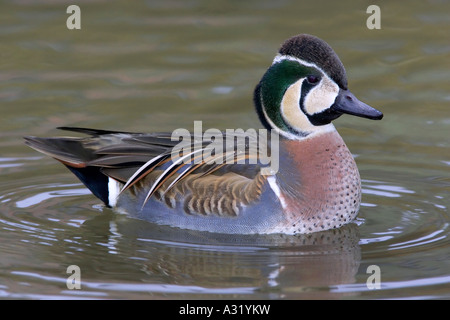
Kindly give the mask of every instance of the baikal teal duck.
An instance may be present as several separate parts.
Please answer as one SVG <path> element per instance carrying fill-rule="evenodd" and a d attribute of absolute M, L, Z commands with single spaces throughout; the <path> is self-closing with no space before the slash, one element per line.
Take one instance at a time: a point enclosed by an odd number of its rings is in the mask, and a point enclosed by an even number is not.
<path fill-rule="evenodd" d="M 357 215 L 361 200 L 361 186 L 359 172 L 351 153 L 331 122 L 343 114 L 378 120 L 384 116 L 381 112 L 360 101 L 349 91 L 345 68 L 335 52 L 327 43 L 315 36 L 300 34 L 285 41 L 254 91 L 254 104 L 262 125 L 276 136 L 275 143 L 258 144 L 257 148 L 269 148 L 269 153 L 277 149 L 277 170 L 268 173 L 263 170 L 268 164 L 261 161 L 260 152 L 253 147 L 257 137 L 249 135 L 243 144 L 237 130 L 230 141 L 235 141 L 234 146 L 203 156 L 208 146 L 192 136 L 192 142 L 184 144 L 176 159 L 172 150 L 180 143 L 173 140 L 171 133 L 137 133 L 66 127 L 60 129 L 84 133 L 86 137 L 54 137 L 50 138 L 26 137 L 26 144 L 35 149 L 58 160 L 69 169 L 107 206 L 132 217 L 179 228 L 231 234 L 311 233 L 340 227 L 352 221 Z"/>

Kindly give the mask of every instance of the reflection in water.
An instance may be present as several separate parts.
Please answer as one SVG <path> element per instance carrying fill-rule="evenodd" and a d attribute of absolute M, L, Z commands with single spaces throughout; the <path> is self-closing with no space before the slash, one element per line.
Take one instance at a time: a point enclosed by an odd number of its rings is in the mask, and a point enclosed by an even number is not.
<path fill-rule="evenodd" d="M 416 191 L 382 181 L 368 180 L 362 182 L 365 190 L 374 190 L 361 209 L 362 218 L 339 229 L 305 235 L 227 235 L 193 231 L 155 225 L 144 221 L 132 219 L 99 205 L 81 184 L 45 184 L 22 187 L 11 189 L 0 198 L 4 205 L 0 221 L 4 238 L 9 233 L 22 239 L 14 245 L 21 247 L 20 242 L 39 247 L 39 261 L 46 261 L 43 269 L 17 267 L 7 268 L 19 283 L 31 283 L 30 288 L 34 288 L 39 283 L 48 283 L 38 297 L 33 290 L 16 289 L 14 284 L 5 288 L 4 295 L 9 297 L 36 298 L 51 297 L 56 291 L 59 298 L 71 296 L 121 298 L 173 296 L 184 297 L 323 298 L 353 297 L 368 294 L 366 269 L 369 264 L 379 264 L 382 256 L 394 256 L 433 247 L 435 256 L 442 261 L 448 261 L 446 246 L 449 230 L 445 216 L 427 215 L 425 206 L 420 210 L 406 206 L 399 216 L 387 211 L 389 207 L 380 205 L 384 198 L 390 206 L 393 199 L 416 195 Z M 83 291 L 76 293 L 65 288 L 65 268 L 72 264 L 79 265 L 83 274 Z M 376 216 L 365 216 L 365 208 L 381 207 L 384 216 L 397 219 L 390 228 L 377 230 Z M 382 290 L 400 290 L 405 281 L 390 281 L 386 278 Z M 3 255 L 1 264 L 17 261 L 14 255 Z M 429 274 L 431 286 L 434 279 L 449 280 L 438 275 Z M 57 217 L 52 212 L 62 205 L 66 208 Z M 365 229 L 365 237 L 360 237 L 360 229 Z M 366 261 L 361 261 L 362 247 Z M 92 200 L 92 204 L 83 204 L 86 199 Z M 57 255 L 60 263 L 52 263 Z M 33 249 L 27 255 L 36 256 Z M 439 269 L 447 270 L 445 264 Z M 429 207 L 436 208 L 431 202 Z"/>
<path fill-rule="evenodd" d="M 78 196 L 87 195 L 91 194 L 89 190 L 85 188 L 78 188 L 74 189 L 64 189 L 55 191 L 51 191 L 43 192 L 37 194 L 16 202 L 16 208 L 27 208 L 40 203 L 47 200 L 55 197 L 74 196 Z M 58 187 L 78 186 L 80 184 L 74 184 L 72 185 L 59 185 Z M 54 188 L 55 186 L 51 184 L 50 188 Z"/>
<path fill-rule="evenodd" d="M 361 257 L 357 224 L 349 224 L 342 228 L 308 235 L 251 235 L 241 236 L 192 231 L 160 226 L 115 214 L 105 208 L 103 213 L 86 220 L 76 227 L 43 230 L 41 225 L 35 224 L 31 230 L 28 225 L 12 224 L 17 231 L 24 230 L 41 245 L 39 258 L 50 262 L 55 254 L 64 253 L 63 264 L 46 263 L 47 267 L 35 269 L 16 267 L 12 269 L 11 275 L 22 283 L 30 283 L 30 288 L 43 282 L 58 289 L 50 289 L 48 294 L 81 295 L 85 297 L 134 298 L 173 295 L 183 297 L 209 297 L 218 295 L 222 297 L 295 298 L 327 298 L 344 296 L 348 293 L 333 293 L 322 289 L 345 283 L 354 283 Z M 71 264 L 79 265 L 82 275 L 82 292 L 68 291 L 65 285 L 65 268 Z M 22 289 L 22 298 L 45 298 L 46 290 L 40 292 L 41 296 L 31 295 Z M 52 204 L 54 197 L 46 202 Z"/>
<path fill-rule="evenodd" d="M 362 191 L 366 194 L 373 194 L 385 197 L 390 197 L 395 198 L 400 197 L 404 194 L 412 194 L 416 193 L 412 190 L 409 190 L 402 186 L 397 186 L 388 184 L 384 182 L 372 180 L 363 180 L 362 182 L 365 186 Z"/>
<path fill-rule="evenodd" d="M 339 229 L 307 235 L 288 236 L 284 235 L 229 235 L 200 232 L 157 226 L 149 223 L 131 220 L 110 223 L 108 250 L 116 252 L 125 247 L 132 252 L 141 253 L 132 259 L 140 262 L 140 268 L 146 275 L 144 282 L 161 282 L 167 284 L 194 284 L 204 288 L 203 293 L 214 292 L 216 288 L 236 288 L 235 294 L 240 294 L 242 289 L 263 295 L 267 294 L 282 297 L 286 294 L 305 294 L 309 288 L 326 287 L 342 283 L 354 283 L 361 257 L 359 243 L 358 226 L 354 223 Z M 320 297 L 325 297 L 327 293 L 321 293 Z M 305 296 L 314 296 L 310 293 Z"/>
<path fill-rule="evenodd" d="M 85 1 L 81 6 L 84 21 L 80 32 L 68 31 L 65 25 L 66 13 L 55 0 L 3 2 L 0 10 L 2 63 L 0 73 L 0 100 L 3 112 L 0 118 L 0 298 L 198 298 L 336 297 L 379 298 L 449 298 L 450 252 L 450 223 L 449 132 L 450 118 L 448 113 L 450 68 L 448 37 L 450 1 L 385 2 L 382 8 L 382 30 L 367 30 L 365 8 L 347 0 L 326 1 L 326 7 L 316 2 L 282 1 L 258 1 L 258 6 L 241 3 L 202 1 L 117 1 L 109 3 L 107 12 L 102 1 Z M 312 33 L 330 42 L 346 65 L 352 89 L 365 101 L 380 108 L 386 115 L 383 121 L 372 125 L 342 117 L 335 125 L 355 155 L 363 182 L 363 202 L 359 215 L 363 223 L 340 229 L 341 233 L 323 233 L 308 237 L 232 237 L 172 230 L 125 218 L 104 208 L 68 173 L 50 159 L 40 157 L 23 145 L 22 135 L 51 136 L 57 126 L 76 125 L 120 130 L 164 131 L 202 120 L 211 128 L 253 127 L 259 123 L 252 107 L 251 93 L 281 40 L 301 32 Z M 78 264 L 82 271 L 82 291 L 68 290 L 65 284 L 67 265 Z M 368 291 L 366 269 L 373 263 L 381 268 L 381 290 Z"/>

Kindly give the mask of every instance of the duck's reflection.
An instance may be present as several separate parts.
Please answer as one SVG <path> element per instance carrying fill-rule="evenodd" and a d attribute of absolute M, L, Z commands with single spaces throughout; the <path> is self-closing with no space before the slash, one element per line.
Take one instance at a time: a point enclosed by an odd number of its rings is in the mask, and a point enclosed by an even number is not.
<path fill-rule="evenodd" d="M 341 228 L 312 234 L 291 236 L 283 235 L 229 235 L 192 231 L 160 226 L 136 220 L 115 216 L 109 222 L 108 250 L 117 257 L 126 258 L 139 268 L 141 279 L 135 279 L 149 283 L 172 284 L 210 288 L 215 292 L 217 288 L 235 288 L 238 295 L 244 287 L 246 293 L 250 291 L 261 297 L 294 297 L 322 298 L 333 297 L 329 290 L 333 285 L 353 283 L 360 264 L 360 253 L 358 228 L 357 224 L 350 224 Z"/>

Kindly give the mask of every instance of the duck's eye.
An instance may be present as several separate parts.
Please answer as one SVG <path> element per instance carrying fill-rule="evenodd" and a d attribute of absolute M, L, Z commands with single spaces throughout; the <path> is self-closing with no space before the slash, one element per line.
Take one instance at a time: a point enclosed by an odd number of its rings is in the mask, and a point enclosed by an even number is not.
<path fill-rule="evenodd" d="M 309 83 L 311 84 L 315 84 L 319 82 L 320 78 L 316 76 L 312 75 L 308 75 L 310 76 L 306 76 L 308 77 L 306 78 Z"/>

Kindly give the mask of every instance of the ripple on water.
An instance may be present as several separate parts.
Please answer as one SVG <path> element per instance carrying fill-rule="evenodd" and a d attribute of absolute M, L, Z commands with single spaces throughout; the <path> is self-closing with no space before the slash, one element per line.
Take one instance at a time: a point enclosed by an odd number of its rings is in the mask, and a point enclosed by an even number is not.
<path fill-rule="evenodd" d="M 381 290 L 390 291 L 446 285 L 450 281 L 443 271 L 448 260 L 449 221 L 444 198 L 440 195 L 425 200 L 417 190 L 423 186 L 411 189 L 395 183 L 371 179 L 363 181 L 363 200 L 360 216 L 355 224 L 327 233 L 319 233 L 312 236 L 234 237 L 176 230 L 153 225 L 106 212 L 80 183 L 47 183 L 49 177 L 40 177 L 42 181 L 19 180 L 0 195 L 2 210 L 0 217 L 0 228 L 19 243 L 6 249 L 7 253 L 28 251 L 28 258 L 13 258 L 24 265 L 41 255 L 48 255 L 42 247 L 50 248 L 54 260 L 59 256 L 64 257 L 64 264 L 70 256 L 80 260 L 89 260 L 93 270 L 86 271 L 85 290 L 75 296 L 84 298 L 131 297 L 148 293 L 152 295 L 210 296 L 223 295 L 256 296 L 265 297 L 269 294 L 277 298 L 311 296 L 311 292 L 320 292 L 324 298 L 323 287 L 330 288 L 327 297 L 358 296 L 368 293 L 365 270 L 370 263 L 380 265 L 384 278 Z M 61 269 L 53 266 L 45 271 L 28 266 L 23 268 L 4 268 L 20 283 L 29 282 L 30 287 L 43 282 L 58 289 L 42 295 L 27 289 L 15 296 L 24 298 L 75 297 L 74 293 L 64 289 L 65 277 L 53 275 Z M 424 253 L 443 264 L 439 267 L 422 257 Z M 441 272 L 430 272 L 427 276 L 417 277 L 417 273 L 430 268 Z M 66 181 L 67 175 L 52 177 L 56 181 Z M 7 287 L 2 294 L 11 297 L 15 295 Z M 135 279 L 144 279 L 144 284 Z M 414 272 L 404 272 L 405 268 Z"/>
<path fill-rule="evenodd" d="M 17 208 L 28 208 L 32 206 L 37 205 L 50 199 L 71 196 L 79 196 L 91 194 L 89 190 L 84 187 L 80 188 L 80 184 L 63 184 L 57 185 L 53 184 L 43 188 L 53 189 L 48 191 L 41 192 L 37 194 L 29 196 L 22 200 L 16 201 L 15 204 Z M 26 188 L 36 188 L 36 186 L 30 186 Z M 40 190 L 42 190 L 42 186 L 40 186 Z M 70 188 L 72 187 L 79 187 L 77 188 Z"/>
<path fill-rule="evenodd" d="M 11 238 L 15 244 L 8 243 L 0 247 L 6 250 L 15 251 L 7 246 L 21 247 L 16 243 L 23 243 L 24 248 L 23 253 L 28 250 L 27 245 L 34 245 L 53 246 L 61 240 L 61 233 L 72 227 L 79 228 L 87 218 L 80 215 L 71 215 L 71 213 L 77 211 L 69 206 L 74 203 L 67 198 L 77 199 L 90 193 L 81 183 L 72 184 L 56 183 L 35 183 L 27 185 L 28 182 L 36 182 L 35 177 L 28 179 L 17 179 L 8 186 L 1 186 L 0 197 L 1 208 L 0 215 L 0 229 L 5 237 Z M 13 166 L 8 166 L 10 169 L 24 165 L 20 162 L 16 163 L 12 162 Z M 53 176 L 57 181 L 59 176 Z M 16 161 L 18 159 L 10 159 Z"/>
<path fill-rule="evenodd" d="M 449 239 L 450 231 L 449 227 L 450 221 L 445 200 L 442 196 L 424 197 L 423 195 L 431 194 L 435 186 L 427 182 L 418 183 L 413 190 L 391 183 L 369 180 L 363 182 L 365 192 L 370 202 L 371 211 L 370 216 L 365 215 L 367 223 L 362 226 L 360 244 L 366 260 L 380 265 L 391 264 L 391 269 L 399 273 L 398 278 L 406 280 L 386 282 L 383 288 L 388 289 L 396 289 L 406 286 L 425 286 L 427 279 L 424 275 L 430 276 L 428 286 L 435 286 L 437 281 L 448 282 L 448 273 L 450 265 L 447 261 L 450 257 L 449 247 L 450 243 Z M 409 280 L 418 276 L 418 271 L 421 276 L 419 280 Z"/>

